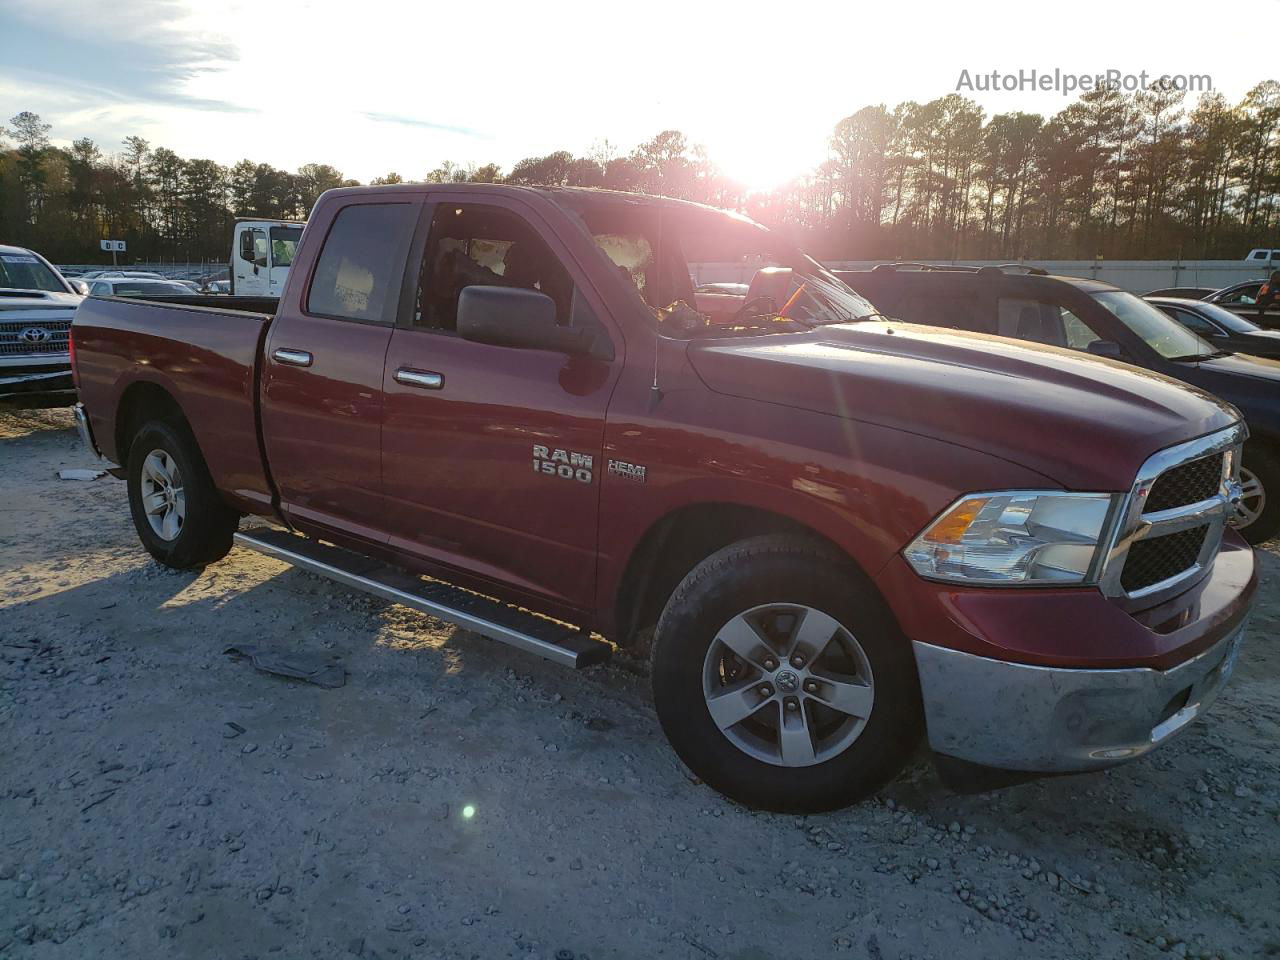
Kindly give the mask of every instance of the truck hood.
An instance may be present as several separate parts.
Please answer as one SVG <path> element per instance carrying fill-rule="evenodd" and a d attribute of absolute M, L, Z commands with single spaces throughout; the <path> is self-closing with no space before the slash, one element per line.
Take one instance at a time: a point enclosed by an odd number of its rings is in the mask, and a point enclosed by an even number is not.
<path fill-rule="evenodd" d="M 866 322 L 820 328 L 803 334 L 697 341 L 690 345 L 689 362 L 708 388 L 720 393 L 770 402 L 919 434 L 991 454 L 1037 472 L 1068 489 L 1114 491 L 1128 490 L 1141 463 L 1157 450 L 1228 426 L 1240 418 L 1231 406 L 1199 390 L 1144 370 L 1066 350 L 998 337 L 895 322 Z"/>
<path fill-rule="evenodd" d="M 70 319 L 76 308 L 85 298 L 78 294 L 4 288 L 0 288 L 0 319 L 4 322 L 13 322 L 20 319 Z"/>

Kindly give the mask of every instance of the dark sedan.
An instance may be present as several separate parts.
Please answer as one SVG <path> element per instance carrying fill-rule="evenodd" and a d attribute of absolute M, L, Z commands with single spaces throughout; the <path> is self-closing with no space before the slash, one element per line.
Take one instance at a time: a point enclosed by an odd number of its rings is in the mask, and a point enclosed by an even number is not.
<path fill-rule="evenodd" d="M 1266 330 L 1244 317 L 1213 303 L 1196 300 L 1148 295 L 1146 299 L 1188 329 L 1208 340 L 1220 349 L 1234 353 L 1280 359 L 1280 330 Z"/>

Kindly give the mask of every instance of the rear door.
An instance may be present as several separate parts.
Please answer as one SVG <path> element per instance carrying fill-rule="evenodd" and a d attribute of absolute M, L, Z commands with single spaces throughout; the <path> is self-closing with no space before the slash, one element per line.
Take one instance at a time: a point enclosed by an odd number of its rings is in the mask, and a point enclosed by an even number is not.
<path fill-rule="evenodd" d="M 569 608 L 587 609 L 594 595 L 597 525 L 605 412 L 621 363 L 621 341 L 601 324 L 602 307 L 580 271 L 534 212 L 518 200 L 496 197 L 477 203 L 444 193 L 424 216 L 419 296 L 405 308 L 390 344 L 384 376 L 383 470 L 392 546 L 422 559 L 505 584 Z M 600 356 L 570 356 L 552 351 L 509 348 L 464 340 L 455 333 L 458 293 L 469 284 L 524 286 L 551 295 L 561 324 L 595 329 Z"/>
<path fill-rule="evenodd" d="M 292 523 L 312 531 L 333 532 L 374 542 L 385 542 L 381 470 L 382 382 L 383 365 L 396 314 L 406 258 L 421 202 L 408 198 L 385 202 L 362 202 L 357 197 L 320 225 L 325 237 L 308 282 L 297 296 L 291 292 L 271 326 L 266 349 L 262 389 L 262 422 L 269 463 L 286 514 Z"/>

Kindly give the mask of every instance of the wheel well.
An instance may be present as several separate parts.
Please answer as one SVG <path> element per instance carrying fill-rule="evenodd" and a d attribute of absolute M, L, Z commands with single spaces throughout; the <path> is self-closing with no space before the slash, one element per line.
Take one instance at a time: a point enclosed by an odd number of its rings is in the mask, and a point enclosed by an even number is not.
<path fill-rule="evenodd" d="M 156 419 L 185 420 L 180 406 L 170 393 L 159 385 L 148 382 L 136 382 L 128 387 L 121 399 L 115 421 L 115 449 L 122 466 L 126 466 L 129 448 L 138 431 L 144 423 Z"/>
<path fill-rule="evenodd" d="M 780 533 L 796 534 L 826 545 L 844 557 L 839 547 L 809 527 L 783 515 L 762 509 L 733 504 L 708 503 L 683 507 L 667 515 L 650 527 L 631 555 L 618 592 L 616 611 L 618 642 L 625 645 L 649 628 L 655 626 L 667 600 L 683 578 L 701 561 L 723 547 L 753 536 Z"/>

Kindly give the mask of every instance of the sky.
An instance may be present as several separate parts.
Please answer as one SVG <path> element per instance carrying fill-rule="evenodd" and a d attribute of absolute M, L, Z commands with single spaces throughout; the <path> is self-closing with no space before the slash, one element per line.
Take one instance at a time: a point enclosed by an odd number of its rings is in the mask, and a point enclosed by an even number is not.
<path fill-rule="evenodd" d="M 663 129 L 678 128 L 728 174 L 762 190 L 805 172 L 825 159 L 830 132 L 839 119 L 868 104 L 932 99 L 956 91 L 962 75 L 1020 72 L 1203 74 L 1233 103 L 1261 79 L 1280 78 L 1280 66 L 1255 45 L 1205 41 L 1239 29 L 1254 37 L 1279 25 L 1280 0 L 1215 4 L 1118 0 L 1104 6 L 992 2 L 863 4 L 790 0 L 784 5 L 650 0 L 635 5 L 601 2 L 412 3 L 389 0 L 203 0 L 0 0 L 0 124 L 21 110 L 32 110 L 54 125 L 50 136 L 61 146 L 88 135 L 107 153 L 118 152 L 124 137 L 136 134 L 189 158 L 205 157 L 229 164 L 246 157 L 292 170 L 307 162 L 329 163 L 361 182 L 393 170 L 415 180 L 444 161 L 503 164 L 561 149 L 585 154 L 606 140 L 621 154 Z M 961 90 L 991 113 L 1022 109 L 1051 115 L 1073 99 L 1056 90 Z"/>

